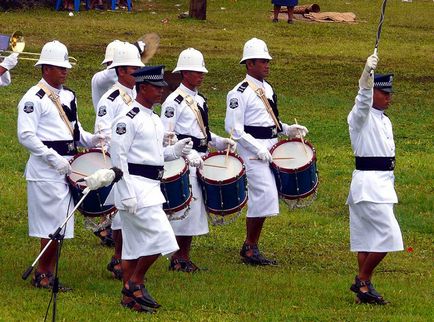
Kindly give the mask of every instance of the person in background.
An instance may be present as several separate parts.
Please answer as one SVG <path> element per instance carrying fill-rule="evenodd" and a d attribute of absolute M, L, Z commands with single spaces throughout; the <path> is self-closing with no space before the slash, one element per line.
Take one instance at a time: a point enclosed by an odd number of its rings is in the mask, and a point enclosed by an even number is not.
<path fill-rule="evenodd" d="M 193 199 L 191 203 L 188 216 L 181 220 L 172 220 L 171 223 L 180 249 L 172 256 L 169 270 L 187 272 L 194 272 L 200 269 L 190 260 L 190 253 L 193 236 L 205 235 L 209 232 L 207 216 L 201 189 L 198 180 L 195 167 L 201 168 L 203 164 L 202 158 L 208 151 L 208 145 L 218 150 L 235 149 L 235 142 L 228 138 L 224 138 L 210 132 L 208 121 L 208 109 L 207 100 L 198 90 L 202 83 L 207 72 L 203 56 L 201 52 L 193 48 L 187 48 L 180 53 L 174 73 L 181 72 L 182 80 L 178 88 L 168 96 L 162 106 L 161 119 L 167 132 L 174 131 L 178 139 L 189 138 L 193 141 L 193 149 L 187 157 L 190 165 L 190 171 L 189 178 L 192 189 Z M 173 215 L 180 218 L 185 211 L 184 209 Z"/>
<path fill-rule="evenodd" d="M 253 37 L 245 43 L 240 64 L 244 64 L 246 69 L 246 75 L 244 80 L 236 85 L 227 95 L 227 103 L 225 123 L 226 132 L 233 133 L 233 137 L 237 144 L 237 151 L 245 163 L 248 186 L 248 209 L 246 217 L 246 237 L 240 251 L 240 255 L 243 262 L 250 265 L 275 265 L 277 261 L 264 257 L 259 250 L 258 244 L 265 219 L 279 214 L 279 198 L 274 176 L 269 165 L 273 159 L 269 151 L 273 145 L 278 142 L 278 133 L 290 138 L 303 137 L 309 132 L 306 127 L 296 124 L 290 125 L 283 123 L 279 120 L 279 112 L 277 106 L 277 96 L 269 83 L 265 80 L 269 74 L 269 63 L 272 58 L 264 41 Z"/>
<path fill-rule="evenodd" d="M 347 200 L 350 216 L 350 247 L 352 252 L 357 252 L 358 268 L 358 274 L 350 288 L 356 295 L 357 302 L 383 305 L 389 303 L 376 290 L 371 282 L 374 270 L 389 252 L 403 250 L 403 240 L 399 225 L 394 215 L 394 206 L 398 201 L 394 186 L 395 148 L 391 121 L 385 113 L 391 103 L 393 74 L 374 74 L 379 59 L 375 54 L 368 57 L 365 67 L 359 80 L 359 90 L 353 107 L 347 118 L 352 148 L 355 156 L 356 168 L 353 173 L 349 195 Z"/>
<path fill-rule="evenodd" d="M 278 21 L 278 16 L 282 6 L 286 6 L 287 8 L 288 19 L 287 20 L 288 23 L 291 24 L 293 23 L 293 19 L 294 7 L 298 4 L 298 0 L 273 0 L 271 1 L 274 6 L 274 14 L 273 23 L 277 23 Z"/>
<path fill-rule="evenodd" d="M 0 64 L 0 86 L 6 86 L 10 84 L 11 83 L 11 79 L 9 71 L 15 67 L 18 62 L 18 53 L 13 53 L 8 56 L 3 59 L 3 60 Z"/>
<path fill-rule="evenodd" d="M 19 142 L 31 153 L 25 169 L 25 175 L 27 182 L 27 197 L 29 236 L 39 238 L 42 251 L 50 240 L 49 235 L 55 232 L 61 225 L 74 207 L 73 201 L 65 175 L 69 174 L 72 170 L 69 161 L 77 152 L 77 147 L 93 148 L 106 138 L 100 134 L 92 134 L 83 130 L 78 119 L 76 97 L 74 91 L 64 86 L 71 65 L 69 61 L 67 47 L 57 40 L 46 43 L 43 47 L 39 59 L 35 65 L 41 68 L 42 78 L 38 84 L 29 89 L 18 104 L 18 110 L 17 133 Z M 54 273 L 58 251 L 58 242 L 55 241 L 48 247 L 39 260 L 37 268 L 31 282 L 36 288 L 54 288 Z M 71 218 L 59 233 L 66 239 L 73 238 L 74 226 L 74 217 Z M 60 285 L 60 290 L 66 291 L 71 289 Z"/>

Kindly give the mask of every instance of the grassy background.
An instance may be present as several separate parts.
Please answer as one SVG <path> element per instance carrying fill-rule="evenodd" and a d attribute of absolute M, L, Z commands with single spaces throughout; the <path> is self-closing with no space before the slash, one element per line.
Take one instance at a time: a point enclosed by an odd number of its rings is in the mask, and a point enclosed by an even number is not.
<path fill-rule="evenodd" d="M 238 253 L 244 237 L 244 218 L 226 227 L 212 227 L 209 235 L 194 240 L 192 256 L 197 264 L 208 267 L 208 271 L 192 275 L 168 272 L 166 259 L 161 258 L 148 274 L 150 292 L 164 306 L 151 320 L 250 321 L 304 320 L 309 321 L 432 321 L 433 249 L 433 138 L 434 40 L 433 1 L 419 0 L 407 4 L 397 0 L 388 2 L 380 47 L 379 71 L 393 71 L 395 75 L 394 103 L 388 113 L 393 123 L 397 150 L 396 188 L 400 199 L 395 211 L 404 236 L 405 247 L 414 249 L 389 255 L 378 269 L 374 283 L 392 304 L 386 307 L 359 306 L 353 303 L 353 296 L 348 288 L 356 272 L 356 257 L 349 252 L 348 212 L 345 202 L 353 168 L 353 161 L 346 121 L 357 91 L 357 81 L 365 60 L 373 49 L 382 1 L 320 1 L 322 11 L 355 12 L 359 21 L 355 24 L 297 22 L 289 27 L 284 21 L 273 25 L 269 19 L 271 4 L 264 0 L 208 0 L 207 21 L 178 20 L 177 13 L 188 10 L 188 0 L 144 1 L 135 1 L 134 13 L 82 11 L 73 16 L 47 9 L 0 13 L 0 32 L 5 35 L 19 29 L 26 35 L 28 51 L 39 52 L 44 43 L 53 39 L 61 40 L 80 62 L 70 73 L 68 86 L 77 91 L 81 119 L 85 128 L 92 129 L 94 120 L 90 86 L 91 76 L 99 70 L 106 44 L 114 39 L 134 41 L 146 32 L 157 32 L 161 37 L 160 49 L 151 61 L 173 70 L 179 52 L 190 46 L 204 52 L 209 73 L 201 90 L 209 98 L 212 130 L 224 135 L 223 125 L 226 93 L 244 76 L 244 68 L 238 65 L 244 42 L 254 36 L 265 40 L 273 57 L 270 81 L 278 94 L 282 119 L 290 124 L 294 117 L 310 129 L 309 140 L 316 146 L 320 179 L 318 199 L 308 208 L 290 212 L 282 203 L 280 216 L 266 221 L 261 240 L 262 249 L 281 263 L 278 267 L 249 268 L 240 263 Z M 16 140 L 16 105 L 22 96 L 40 77 L 40 71 L 29 62 L 21 61 L 12 72 L 13 84 L 0 89 L 0 206 L 0 277 L 0 295 L 4 299 L 0 311 L 0 320 L 33 321 L 42 319 L 51 293 L 35 289 L 21 279 L 21 274 L 38 254 L 38 242 L 27 235 L 26 192 L 22 174 L 29 154 Z M 101 246 L 90 231 L 83 229 L 83 216 L 76 216 L 76 238 L 64 244 L 59 273 L 63 282 L 74 287 L 74 292 L 59 295 L 58 319 L 69 321 L 111 321 L 149 319 L 119 307 L 121 283 L 111 279 L 105 268 L 112 251 Z"/>

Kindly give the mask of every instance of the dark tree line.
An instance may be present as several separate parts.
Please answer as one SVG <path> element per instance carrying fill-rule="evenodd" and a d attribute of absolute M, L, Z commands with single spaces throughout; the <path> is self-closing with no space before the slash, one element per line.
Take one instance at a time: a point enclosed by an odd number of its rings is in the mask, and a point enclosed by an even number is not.
<path fill-rule="evenodd" d="M 50 6 L 54 7 L 55 0 L 0 0 L 0 9 L 2 10 L 19 9 L 25 9 L 39 7 L 45 7 Z"/>

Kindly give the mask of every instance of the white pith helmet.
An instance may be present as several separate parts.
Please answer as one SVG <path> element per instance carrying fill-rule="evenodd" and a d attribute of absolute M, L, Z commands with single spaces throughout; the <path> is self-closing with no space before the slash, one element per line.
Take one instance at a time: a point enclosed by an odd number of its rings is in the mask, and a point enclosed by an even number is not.
<path fill-rule="evenodd" d="M 34 66 L 49 65 L 67 68 L 71 68 L 72 66 L 69 61 L 68 51 L 66 46 L 60 42 L 55 40 L 45 44 L 42 49 L 39 59 Z"/>
<path fill-rule="evenodd" d="M 189 48 L 182 51 L 179 56 L 176 67 L 173 71 L 173 73 L 184 71 L 195 71 L 199 72 L 208 73 L 208 71 L 205 67 L 204 57 L 201 52 L 193 48 Z"/>
<path fill-rule="evenodd" d="M 251 59 L 264 59 L 271 60 L 272 58 L 269 54 L 268 49 L 266 43 L 262 40 L 256 38 L 252 38 L 245 43 L 243 51 L 243 56 L 240 62 L 240 64 L 245 63 L 246 60 Z"/>
<path fill-rule="evenodd" d="M 122 44 L 123 43 L 119 40 L 115 40 L 113 41 L 107 45 L 105 53 L 105 57 L 101 64 L 105 64 L 110 62 L 113 61 L 115 47 L 120 44 Z"/>
<path fill-rule="evenodd" d="M 113 61 L 109 68 L 112 68 L 120 66 L 132 66 L 141 67 L 145 66 L 141 60 L 141 56 L 137 47 L 127 42 L 123 42 L 115 47 Z"/>

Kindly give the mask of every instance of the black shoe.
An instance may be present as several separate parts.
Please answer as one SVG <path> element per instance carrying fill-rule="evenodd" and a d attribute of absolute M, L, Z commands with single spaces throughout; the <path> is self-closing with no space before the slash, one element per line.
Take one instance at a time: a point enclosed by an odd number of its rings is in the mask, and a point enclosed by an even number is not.
<path fill-rule="evenodd" d="M 358 276 L 355 276 L 355 283 L 351 285 L 350 290 L 357 294 L 357 299 L 355 300 L 359 303 L 363 303 L 376 304 L 385 305 L 390 303 L 384 299 L 381 294 L 378 293 L 374 287 L 370 280 L 365 281 L 361 281 Z M 364 286 L 368 286 L 368 292 L 364 292 L 360 291 L 360 288 Z"/>
<path fill-rule="evenodd" d="M 126 295 L 125 296 L 133 298 L 138 304 L 143 305 L 147 307 L 154 308 L 159 308 L 161 305 L 156 302 L 148 292 L 144 285 L 145 284 L 136 284 L 130 281 L 128 281 L 128 289 L 124 287 L 122 290 L 122 294 Z M 133 295 L 136 291 L 140 291 L 140 296 Z"/>
<path fill-rule="evenodd" d="M 36 271 L 35 270 L 35 274 L 31 281 L 31 283 L 34 287 L 39 288 L 49 289 L 53 289 L 55 282 L 54 276 L 50 272 L 46 273 L 40 273 Z M 58 285 L 58 291 L 61 292 L 65 292 L 72 291 L 72 288 L 64 285 L 59 282 L 58 281 L 57 287 Z M 45 279 L 45 283 L 43 282 Z"/>
<path fill-rule="evenodd" d="M 241 260 L 245 263 L 251 265 L 258 265 L 263 266 L 270 265 L 275 266 L 277 265 L 277 261 L 265 258 L 259 251 L 257 245 L 249 245 L 245 243 L 244 243 L 240 251 Z M 251 252 L 251 255 L 248 255 L 248 252 Z"/>
<path fill-rule="evenodd" d="M 121 259 L 117 259 L 113 257 L 112 257 L 110 262 L 109 262 L 107 266 L 107 270 L 111 272 L 114 278 L 119 279 L 117 280 L 122 280 L 122 270 L 120 269 L 116 269 L 115 266 L 117 266 L 121 264 Z"/>
<path fill-rule="evenodd" d="M 277 17 L 276 19 L 275 17 L 272 21 L 273 23 L 277 23 L 278 21 Z"/>
<path fill-rule="evenodd" d="M 96 231 L 93 233 L 98 237 L 99 237 L 101 241 L 101 245 L 109 247 L 114 247 L 115 245 L 115 243 L 112 237 L 112 231 L 111 227 L 107 227 Z M 107 232 L 106 233 L 104 236 L 103 231 Z"/>
<path fill-rule="evenodd" d="M 129 297 L 125 298 L 121 300 L 120 304 L 125 308 L 128 308 L 136 312 L 153 314 L 157 311 L 153 308 L 148 307 L 137 303 L 133 298 Z"/>
<path fill-rule="evenodd" d="M 202 270 L 190 260 L 185 260 L 181 258 L 176 258 L 178 259 L 171 259 L 170 265 L 169 266 L 169 270 L 174 271 L 178 271 L 182 272 L 193 273 Z"/>

